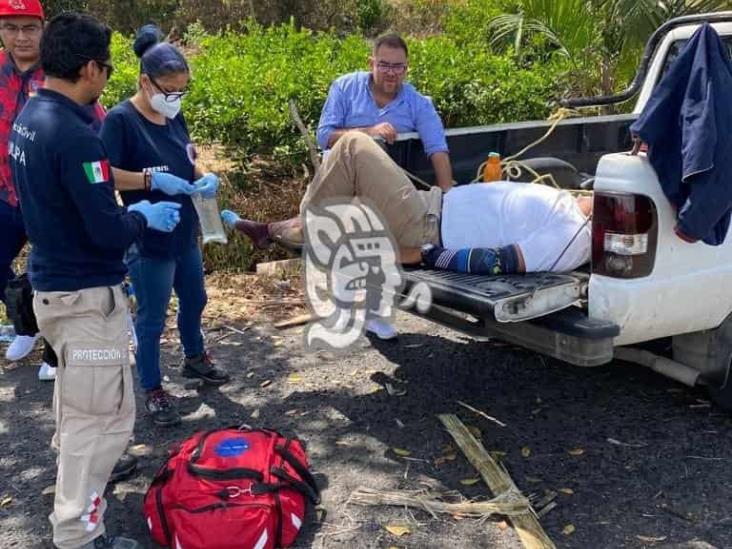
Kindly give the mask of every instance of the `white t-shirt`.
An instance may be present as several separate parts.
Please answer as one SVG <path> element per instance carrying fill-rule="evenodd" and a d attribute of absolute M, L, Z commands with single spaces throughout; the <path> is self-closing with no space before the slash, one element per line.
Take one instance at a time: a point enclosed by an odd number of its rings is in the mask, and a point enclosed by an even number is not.
<path fill-rule="evenodd" d="M 527 272 L 549 271 L 575 235 L 575 239 L 552 270 L 561 272 L 572 270 L 589 261 L 591 246 L 591 233 L 590 222 L 583 226 L 587 219 L 580 210 L 574 198 L 570 193 L 539 184 L 504 182 L 465 185 L 454 188 L 444 195 L 441 226 L 443 247 L 451 249 L 472 248 L 476 247 L 493 248 L 517 244 L 520 248 L 524 258 Z"/>

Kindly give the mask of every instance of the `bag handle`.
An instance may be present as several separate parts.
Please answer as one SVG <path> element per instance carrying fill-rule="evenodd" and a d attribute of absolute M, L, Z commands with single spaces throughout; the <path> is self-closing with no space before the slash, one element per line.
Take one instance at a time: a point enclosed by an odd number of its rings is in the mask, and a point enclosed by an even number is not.
<path fill-rule="evenodd" d="M 295 457 L 284 445 L 276 445 L 275 450 L 300 476 L 316 496 L 319 501 L 320 492 L 316 482 L 311 472 L 304 466 L 300 460 Z"/>
<path fill-rule="evenodd" d="M 270 470 L 271 474 L 286 482 L 269 486 L 273 487 L 273 491 L 277 491 L 283 487 L 288 487 L 294 489 L 300 493 L 315 505 L 320 504 L 320 497 L 316 487 L 315 491 L 308 484 L 297 479 L 289 474 L 283 468 L 273 467 Z"/>
<path fill-rule="evenodd" d="M 190 461 L 187 465 L 188 470 L 191 475 L 196 476 L 221 480 L 238 479 L 251 479 L 260 482 L 263 480 L 263 476 L 261 472 L 252 469 L 242 468 L 235 468 L 223 470 L 218 470 L 210 469 L 198 466 L 191 462 Z"/>

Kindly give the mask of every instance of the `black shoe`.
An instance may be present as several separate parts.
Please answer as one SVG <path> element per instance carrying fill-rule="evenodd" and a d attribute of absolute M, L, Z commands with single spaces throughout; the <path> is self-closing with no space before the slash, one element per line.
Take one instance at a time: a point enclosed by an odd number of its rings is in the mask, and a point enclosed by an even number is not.
<path fill-rule="evenodd" d="M 207 353 L 195 357 L 186 357 L 184 361 L 182 373 L 184 377 L 193 378 L 200 378 L 206 383 L 213 385 L 221 385 L 227 383 L 230 379 L 229 374 L 216 366 Z"/>
<path fill-rule="evenodd" d="M 117 462 L 114 467 L 110 476 L 109 483 L 115 483 L 121 481 L 129 477 L 136 471 L 138 463 L 138 459 L 130 454 L 124 453 Z"/>
<path fill-rule="evenodd" d="M 172 426 L 181 423 L 181 418 L 170 395 L 161 388 L 148 392 L 145 406 L 155 424 L 161 426 Z"/>
<path fill-rule="evenodd" d="M 96 538 L 92 541 L 82 546 L 81 549 L 136 549 L 140 547 L 139 543 L 134 540 L 128 538 L 111 536 L 104 534 Z"/>

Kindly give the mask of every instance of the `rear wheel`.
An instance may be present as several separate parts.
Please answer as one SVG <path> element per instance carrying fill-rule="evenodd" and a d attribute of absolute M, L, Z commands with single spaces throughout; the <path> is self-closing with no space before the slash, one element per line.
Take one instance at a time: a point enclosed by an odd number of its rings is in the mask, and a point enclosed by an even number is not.
<path fill-rule="evenodd" d="M 708 392 L 711 399 L 717 406 L 728 412 L 732 412 L 732 381 L 729 374 L 730 370 L 728 368 L 728 374 L 722 387 L 708 386 Z"/>
<path fill-rule="evenodd" d="M 699 371 L 712 401 L 723 410 L 732 412 L 732 314 L 716 329 L 685 334 L 673 337 L 673 353 L 674 359 Z"/>

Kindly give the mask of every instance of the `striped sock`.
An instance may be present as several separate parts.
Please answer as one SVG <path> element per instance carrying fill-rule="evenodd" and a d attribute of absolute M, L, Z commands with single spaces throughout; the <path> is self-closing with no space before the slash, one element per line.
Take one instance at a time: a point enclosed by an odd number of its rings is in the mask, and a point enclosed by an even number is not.
<path fill-rule="evenodd" d="M 423 261 L 426 266 L 437 269 L 453 271 L 463 273 L 487 275 L 497 275 L 518 272 L 518 256 L 514 246 L 508 246 L 500 248 L 477 248 L 447 249 L 435 246 L 423 255 Z"/>

